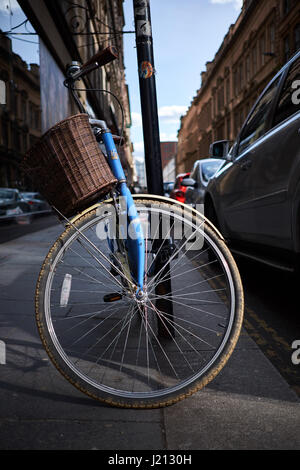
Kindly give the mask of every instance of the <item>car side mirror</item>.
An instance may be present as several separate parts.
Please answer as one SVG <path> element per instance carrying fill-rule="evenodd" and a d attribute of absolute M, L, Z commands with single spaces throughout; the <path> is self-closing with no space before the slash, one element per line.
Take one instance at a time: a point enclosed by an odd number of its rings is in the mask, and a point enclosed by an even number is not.
<path fill-rule="evenodd" d="M 226 140 L 223 140 L 214 142 L 210 145 L 209 152 L 209 156 L 213 158 L 221 158 L 225 159 L 227 157 L 229 150 L 230 145 L 230 141 Z"/>
<path fill-rule="evenodd" d="M 181 184 L 182 186 L 187 187 L 189 186 L 194 187 L 196 186 L 196 181 L 192 178 L 184 178 L 183 180 L 182 178 Z"/>

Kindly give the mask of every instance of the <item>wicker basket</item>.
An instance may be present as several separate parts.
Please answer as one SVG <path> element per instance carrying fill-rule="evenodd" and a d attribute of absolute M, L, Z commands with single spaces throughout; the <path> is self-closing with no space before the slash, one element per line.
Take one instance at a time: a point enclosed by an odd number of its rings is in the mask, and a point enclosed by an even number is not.
<path fill-rule="evenodd" d="M 104 155 L 101 151 L 90 126 L 88 114 L 76 114 L 58 123 L 46 132 L 41 138 L 26 154 L 21 166 L 26 174 L 32 179 L 37 190 L 43 195 L 50 205 L 55 207 L 64 215 L 68 217 L 89 206 L 93 201 L 107 193 L 115 184 L 117 180 L 113 175 Z"/>

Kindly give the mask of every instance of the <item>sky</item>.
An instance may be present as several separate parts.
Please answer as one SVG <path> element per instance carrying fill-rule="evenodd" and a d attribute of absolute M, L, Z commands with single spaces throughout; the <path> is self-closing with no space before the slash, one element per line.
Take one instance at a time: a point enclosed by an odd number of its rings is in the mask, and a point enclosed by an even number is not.
<path fill-rule="evenodd" d="M 154 60 L 160 135 L 160 141 L 176 141 L 180 122 L 180 116 L 184 115 L 200 86 L 200 74 L 206 69 L 205 64 L 213 59 L 223 40 L 231 24 L 235 22 L 240 13 L 243 0 L 150 0 L 154 56 Z M 124 56 L 126 71 L 126 80 L 129 87 L 129 92 L 132 120 L 131 137 L 134 147 L 134 158 L 143 159 L 144 153 L 140 99 L 135 42 L 135 34 L 124 34 Z M 7 30 L 16 25 L 24 18 L 16 0 L 0 0 L 0 26 L 1 30 Z M 22 42 L 17 38 L 13 40 L 13 47 L 15 52 L 20 54 L 26 62 L 38 62 L 38 48 L 36 36 L 21 36 Z M 133 0 L 125 0 L 123 4 L 125 19 L 125 30 L 134 30 Z M 9 5 L 13 14 L 9 16 Z M 18 31 L 26 31 L 23 26 Z M 27 30 L 31 30 L 30 25 Z"/>
<path fill-rule="evenodd" d="M 156 72 L 156 82 L 160 137 L 160 141 L 176 141 L 178 130 L 180 126 L 180 116 L 185 114 L 201 84 L 200 79 L 201 72 L 206 69 L 205 63 L 213 59 L 223 40 L 231 24 L 235 22 L 241 11 L 242 0 L 150 0 L 154 58 L 154 64 Z M 134 157 L 141 159 L 144 154 L 140 100 L 135 42 L 135 35 L 124 34 L 126 78 L 129 88 L 130 102 L 133 124 L 131 130 L 131 136 L 134 146 Z M 134 28 L 133 4 L 132 0 L 125 0 L 124 5 L 125 20 L 126 22 L 124 30 L 130 30 Z"/>

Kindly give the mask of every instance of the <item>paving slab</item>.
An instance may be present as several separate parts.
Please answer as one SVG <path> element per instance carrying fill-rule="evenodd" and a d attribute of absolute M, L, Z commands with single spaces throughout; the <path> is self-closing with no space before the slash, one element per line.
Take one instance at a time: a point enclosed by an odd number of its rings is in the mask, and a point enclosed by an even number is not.
<path fill-rule="evenodd" d="M 6 344 L 6 364 L 0 364 L 0 449 L 81 449 L 124 450 L 167 450 L 238 449 L 300 449 L 300 414 L 299 399 L 273 366 L 266 358 L 253 340 L 243 330 L 235 350 L 227 365 L 214 380 L 203 390 L 176 405 L 160 410 L 124 410 L 105 406 L 83 395 L 68 383 L 51 364 L 41 344 L 35 323 L 33 298 L 36 280 L 42 260 L 47 253 L 50 245 L 61 231 L 61 227 L 55 226 L 0 245 L 0 339 Z"/>

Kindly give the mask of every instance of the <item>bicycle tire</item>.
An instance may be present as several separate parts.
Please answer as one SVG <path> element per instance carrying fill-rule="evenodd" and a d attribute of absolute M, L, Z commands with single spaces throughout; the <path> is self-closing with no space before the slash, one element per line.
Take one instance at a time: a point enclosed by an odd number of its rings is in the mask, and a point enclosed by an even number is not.
<path fill-rule="evenodd" d="M 127 408 L 138 408 L 142 409 L 151 408 L 157 408 L 171 405 L 199 391 L 209 383 L 220 372 L 227 362 L 233 351 L 239 337 L 243 319 L 244 300 L 243 297 L 243 289 L 239 273 L 234 260 L 224 241 L 218 235 L 208 224 L 203 225 L 204 221 L 203 217 L 195 211 L 189 212 L 188 219 L 190 224 L 198 229 L 198 224 L 202 224 L 205 245 L 216 253 L 216 258 L 218 262 L 218 269 L 223 272 L 224 284 L 229 293 L 227 298 L 223 302 L 209 301 L 215 304 L 220 304 L 224 303 L 224 306 L 218 305 L 218 308 L 228 308 L 229 313 L 227 326 L 222 325 L 221 333 L 214 332 L 214 336 L 219 345 L 215 347 L 216 352 L 209 352 L 211 357 L 200 372 L 200 370 L 188 377 L 183 379 L 175 386 L 172 385 L 174 378 L 170 379 L 171 384 L 153 391 L 138 391 L 133 393 L 129 390 L 117 389 L 106 384 L 96 384 L 95 379 L 91 379 L 85 375 L 87 368 L 86 364 L 84 363 L 83 369 L 77 369 L 75 365 L 75 359 L 71 356 L 76 354 L 69 345 L 63 349 L 62 344 L 62 340 L 59 335 L 65 334 L 64 330 L 59 326 L 63 321 L 64 317 L 60 317 L 61 308 L 51 310 L 52 291 L 55 291 L 55 275 L 59 277 L 61 268 L 63 274 L 63 264 L 62 257 L 71 257 L 72 248 L 77 241 L 81 245 L 79 230 L 86 234 L 88 230 L 95 231 L 96 224 L 104 223 L 102 216 L 97 215 L 97 208 L 91 208 L 69 225 L 52 246 L 44 261 L 37 281 L 35 302 L 36 318 L 39 333 L 44 347 L 52 362 L 62 375 L 74 386 L 82 392 L 95 399 L 112 406 Z M 178 324 L 173 318 L 165 316 L 164 318 L 167 325 L 176 325 L 177 336 L 177 340 L 168 340 L 166 347 L 163 342 L 158 346 L 175 355 L 174 363 L 177 368 L 177 357 L 181 350 L 177 344 L 181 341 L 185 340 L 186 342 L 194 340 L 180 339 L 183 334 L 196 336 L 192 329 L 194 324 L 199 327 L 192 320 L 181 320 L 191 323 L 187 328 L 183 327 L 178 316 Z M 179 214 L 182 209 L 175 203 L 170 203 L 149 197 L 135 200 L 137 207 L 152 207 L 154 212 L 160 213 L 171 214 L 174 219 L 181 220 Z M 147 348 L 149 343 L 149 347 L 148 356 L 151 352 L 150 343 L 152 348 L 153 356 L 158 363 L 157 355 L 153 350 L 153 343 L 155 349 L 157 338 L 154 332 L 151 333 L 145 320 L 138 307 L 140 325 L 140 331 L 142 331 L 142 324 L 150 332 L 145 341 Z M 177 300 L 173 300 L 175 308 L 180 309 L 185 313 L 189 309 L 197 310 L 197 316 L 201 312 L 207 312 L 201 316 L 208 317 L 209 312 L 202 309 L 197 309 L 187 303 L 185 309 L 180 308 L 180 304 L 185 305 L 184 303 L 187 293 L 183 293 L 181 296 L 177 294 Z M 188 344 L 188 353 L 184 349 L 183 354 L 192 356 L 191 364 L 194 364 L 195 360 L 194 356 L 198 358 L 199 354 L 195 345 L 190 342 Z M 189 251 L 184 252 L 184 248 L 180 248 L 183 254 L 180 256 L 185 257 L 188 267 L 190 267 Z M 203 276 L 202 270 L 200 275 L 197 266 L 188 269 L 196 276 Z M 215 299 L 219 295 L 219 291 L 225 291 L 225 286 L 221 289 L 212 289 L 212 293 Z M 74 318 L 86 315 L 85 322 L 89 314 L 72 315 L 67 319 L 75 322 Z M 90 373 L 92 373 L 92 367 L 100 366 L 101 360 L 97 359 L 96 363 L 89 365 L 90 369 Z M 209 277 L 203 280 L 199 277 L 201 283 L 209 286 L 211 282 Z M 90 274 L 86 274 L 91 267 L 82 268 L 81 275 L 86 270 L 84 274 L 92 279 Z M 142 386 L 149 386 L 149 377 L 146 385 L 145 375 L 143 373 Z M 78 356 L 77 363 L 84 360 L 80 357 L 81 352 L 75 352 Z M 112 369 L 107 373 L 106 368 L 103 373 L 113 375 L 115 371 Z M 101 319 L 101 323 L 109 321 L 107 315 Z M 155 381 L 159 382 L 157 377 L 161 371 L 155 371 Z M 217 318 L 213 318 L 214 324 L 221 323 Z M 82 335 L 88 338 L 92 333 L 87 332 Z M 211 262 L 201 265 L 208 269 Z M 79 322 L 70 329 L 77 330 Z M 100 323 L 98 321 L 97 326 L 93 326 L 93 330 L 97 330 Z M 134 369 L 132 360 L 131 362 L 131 374 Z M 206 350 L 200 352 L 204 355 L 209 353 Z M 72 268 L 77 274 L 76 267 L 76 263 Z M 210 328 L 200 325 L 201 328 L 209 330 Z M 78 262 L 86 261 L 77 257 Z M 85 281 L 89 282 L 89 278 L 80 281 L 81 283 Z M 180 276 L 180 274 L 172 276 L 172 282 L 176 276 Z M 57 297 L 58 298 L 61 292 L 58 288 Z M 126 325 L 127 335 L 129 338 L 129 331 Z M 100 367 L 107 367 L 108 360 L 105 364 Z M 90 301 L 90 305 L 94 305 L 96 302 Z M 148 374 L 150 374 L 150 368 L 148 362 Z M 171 375 L 169 372 L 160 375 Z M 156 361 L 152 357 L 152 365 Z M 162 359 L 158 366 L 162 367 Z M 91 351 L 85 352 L 85 357 Z M 202 256 L 200 249 L 198 256 Z M 77 344 L 83 339 L 79 338 Z M 80 305 L 75 303 L 75 308 Z M 85 305 L 82 302 L 81 309 Z M 99 310 L 99 316 L 103 310 Z M 189 329 L 188 334 L 184 331 Z M 218 335 L 223 337 L 219 340 Z M 116 309 L 119 308 L 116 302 Z M 175 259 L 171 259 L 173 264 Z M 175 267 L 172 272 L 176 272 Z M 73 306 L 69 306 L 72 311 Z M 152 343 L 149 341 L 150 335 Z M 125 365 L 120 367 L 125 369 Z M 73 254 L 74 262 L 75 263 L 75 257 Z M 169 377 L 163 380 L 169 380 Z M 124 309 L 127 308 L 125 303 Z M 118 380 L 114 377 L 115 382 Z M 85 358 L 85 362 L 89 362 Z M 155 302 L 155 295 L 153 298 Z"/>

